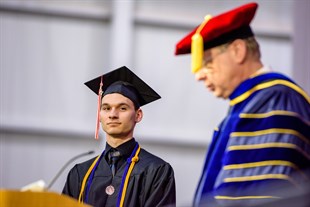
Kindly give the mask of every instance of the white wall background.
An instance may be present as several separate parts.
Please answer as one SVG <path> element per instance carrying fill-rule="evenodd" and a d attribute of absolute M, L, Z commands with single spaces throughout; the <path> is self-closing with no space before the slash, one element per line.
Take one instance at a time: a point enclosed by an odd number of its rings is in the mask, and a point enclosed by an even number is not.
<path fill-rule="evenodd" d="M 212 131 L 225 115 L 227 110 L 227 102 L 216 99 L 203 88 L 202 84 L 197 83 L 190 71 L 190 55 L 174 57 L 174 45 L 194 27 L 198 25 L 206 14 L 217 14 L 248 2 L 244 0 L 232 1 L 226 0 L 147 0 L 143 1 L 75 0 L 22 0 L 0 0 L 0 148 L 0 188 L 16 189 L 43 178 L 48 184 L 65 162 L 75 155 L 93 149 L 98 154 L 103 150 L 105 141 L 102 132 L 100 141 L 93 140 L 95 124 L 96 96 L 82 84 L 86 81 L 123 65 L 127 66 L 153 87 L 163 98 L 144 107 L 144 120 L 138 125 L 135 136 L 143 147 L 170 162 L 175 171 L 177 186 L 177 206 L 190 206 L 197 184 Z M 296 79 L 306 90 L 310 93 L 309 50 L 309 15 L 310 5 L 308 0 L 287 0 L 283 1 L 259 0 L 260 6 L 252 25 L 261 44 L 263 62 L 277 71 L 282 72 Z M 68 171 L 73 164 L 71 164 L 52 187 L 52 191 L 61 192 Z M 78 159 L 78 163 L 91 157 Z"/>

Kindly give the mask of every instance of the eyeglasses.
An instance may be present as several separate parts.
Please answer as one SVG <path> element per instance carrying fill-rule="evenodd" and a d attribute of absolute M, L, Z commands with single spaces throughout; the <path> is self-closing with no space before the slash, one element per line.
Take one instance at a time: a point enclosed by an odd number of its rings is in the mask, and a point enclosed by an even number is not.
<path fill-rule="evenodd" d="M 208 68 L 208 65 L 212 63 L 215 58 L 227 51 L 227 49 L 230 43 L 226 43 L 226 44 L 219 46 L 220 51 L 214 55 L 212 57 L 211 55 L 208 57 L 203 59 L 203 62 L 202 67 L 204 68 Z"/>

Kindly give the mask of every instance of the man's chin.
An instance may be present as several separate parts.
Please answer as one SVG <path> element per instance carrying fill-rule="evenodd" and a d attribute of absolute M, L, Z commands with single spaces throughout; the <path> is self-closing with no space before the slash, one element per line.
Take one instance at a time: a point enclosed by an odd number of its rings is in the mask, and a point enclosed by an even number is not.
<path fill-rule="evenodd" d="M 221 95 L 218 91 L 214 91 L 214 89 L 212 92 L 215 97 L 218 98 L 222 98 L 222 93 Z"/>
<path fill-rule="evenodd" d="M 224 99 L 224 100 L 228 98 L 229 97 L 225 96 L 221 93 L 214 91 L 213 94 L 216 98 Z"/>
<path fill-rule="evenodd" d="M 118 138 L 120 135 L 121 137 L 121 135 L 120 131 L 116 130 L 109 130 L 105 132 L 113 137 Z"/>
<path fill-rule="evenodd" d="M 128 136 L 128 133 L 123 132 L 114 130 L 113 132 L 112 130 L 106 133 L 108 134 L 114 139 L 125 139 L 123 138 Z"/>

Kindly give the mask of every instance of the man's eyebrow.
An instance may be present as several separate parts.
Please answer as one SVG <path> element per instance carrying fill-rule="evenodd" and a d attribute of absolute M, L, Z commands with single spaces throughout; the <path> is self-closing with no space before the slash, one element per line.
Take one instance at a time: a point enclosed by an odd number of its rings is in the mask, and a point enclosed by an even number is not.
<path fill-rule="evenodd" d="M 126 105 L 127 106 L 131 106 L 127 103 L 125 102 L 121 102 L 115 105 L 119 107 L 120 106 Z M 100 105 L 105 106 L 109 106 L 112 104 L 107 103 L 103 103 Z"/>

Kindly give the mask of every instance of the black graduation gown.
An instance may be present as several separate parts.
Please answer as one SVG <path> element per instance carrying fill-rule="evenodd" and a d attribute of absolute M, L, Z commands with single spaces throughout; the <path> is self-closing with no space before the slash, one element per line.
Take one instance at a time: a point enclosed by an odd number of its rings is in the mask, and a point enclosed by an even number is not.
<path fill-rule="evenodd" d="M 171 206 L 175 206 L 176 199 L 174 173 L 172 168 L 169 163 L 141 148 L 139 156 L 139 160 L 135 165 L 129 180 L 124 203 L 124 207 L 142 207 Z M 124 171 L 126 167 L 126 163 L 123 163 L 117 171 L 113 179 L 111 171 L 106 159 L 102 158 L 96 170 L 90 187 L 88 199 L 88 204 L 98 207 L 115 207 L 117 202 L 118 194 Z M 95 158 L 76 165 L 71 169 L 68 175 L 66 183 L 63 190 L 63 194 L 66 194 L 74 198 L 78 199 L 81 186 L 84 176 L 93 162 Z M 108 185 L 114 186 L 115 190 L 114 194 L 108 195 L 105 190 Z"/>

